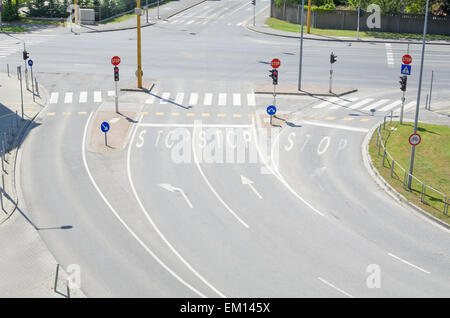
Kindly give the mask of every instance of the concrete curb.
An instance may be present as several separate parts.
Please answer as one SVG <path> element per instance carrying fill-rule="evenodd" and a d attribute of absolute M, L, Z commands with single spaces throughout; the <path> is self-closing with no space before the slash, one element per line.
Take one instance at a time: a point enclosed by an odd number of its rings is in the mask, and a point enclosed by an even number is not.
<path fill-rule="evenodd" d="M 404 206 L 408 205 L 407 206 L 411 208 L 420 215 L 424 216 L 427 220 L 432 222 L 447 230 L 450 230 L 450 225 L 444 222 L 433 216 L 408 200 L 396 190 L 383 178 L 374 165 L 370 156 L 369 151 L 369 143 L 372 136 L 375 131 L 379 126 L 381 121 L 371 128 L 364 138 L 361 149 L 362 153 L 363 161 L 369 174 L 372 178 L 382 189 L 399 203 Z"/>
<path fill-rule="evenodd" d="M 307 40 L 323 41 L 332 42 L 345 42 L 368 43 L 381 43 L 404 44 L 412 44 L 421 45 L 422 43 L 421 41 L 413 40 L 414 41 L 396 40 L 365 40 L 347 39 L 339 38 L 325 39 L 309 37 L 304 34 L 303 38 Z M 291 38 L 300 39 L 300 35 L 278 34 L 274 32 L 260 30 L 256 27 L 246 24 L 245 26 L 248 30 L 259 33 L 269 35 L 287 38 Z M 450 43 L 444 43 L 428 41 L 425 43 L 428 45 L 450 45 Z"/>
<path fill-rule="evenodd" d="M 132 27 L 128 27 L 112 29 L 100 30 L 93 30 L 81 32 L 79 33 L 94 33 L 109 32 L 120 31 L 136 29 L 138 28 L 134 26 Z M 173 16 L 192 8 L 202 3 L 207 1 L 208 0 L 203 0 L 201 1 L 196 3 L 177 11 L 176 12 L 171 14 L 167 17 L 164 20 L 168 19 Z M 140 26 L 142 28 L 154 25 L 158 23 L 159 22 L 155 22 Z M 81 25 L 85 27 L 87 27 L 87 26 L 80 24 Z"/>

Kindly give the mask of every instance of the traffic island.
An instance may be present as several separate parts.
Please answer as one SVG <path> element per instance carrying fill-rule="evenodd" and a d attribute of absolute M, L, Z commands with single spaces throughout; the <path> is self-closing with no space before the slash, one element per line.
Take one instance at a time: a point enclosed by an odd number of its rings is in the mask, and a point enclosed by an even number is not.
<path fill-rule="evenodd" d="M 155 81 L 143 81 L 142 86 L 143 87 L 138 87 L 138 83 L 136 82 L 131 83 L 120 89 L 121 91 L 138 92 L 142 92 L 147 93 L 151 92 L 151 91 L 155 85 Z"/>
<path fill-rule="evenodd" d="M 277 95 L 294 95 L 325 96 L 329 96 L 338 97 L 352 93 L 357 92 L 356 88 L 347 87 L 343 87 L 337 86 L 332 88 L 332 92 L 330 94 L 328 86 L 320 85 L 303 85 L 301 91 L 298 90 L 298 86 L 295 84 L 280 84 L 276 86 L 275 91 Z M 270 84 L 260 84 L 254 87 L 255 94 L 265 94 L 274 95 L 274 85 Z"/>

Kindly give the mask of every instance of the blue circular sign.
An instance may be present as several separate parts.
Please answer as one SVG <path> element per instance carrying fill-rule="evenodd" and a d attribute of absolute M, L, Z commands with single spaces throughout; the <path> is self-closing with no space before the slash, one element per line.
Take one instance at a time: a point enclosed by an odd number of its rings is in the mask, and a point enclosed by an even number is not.
<path fill-rule="evenodd" d="M 106 133 L 107 132 L 109 131 L 110 127 L 109 123 L 107 122 L 102 122 L 101 127 L 102 132 Z"/>
<path fill-rule="evenodd" d="M 275 115 L 277 111 L 276 107 L 274 105 L 270 105 L 269 107 L 268 105 L 266 112 L 267 110 L 267 114 L 271 115 Z"/>
<path fill-rule="evenodd" d="M 30 58 L 28 61 L 28 64 L 30 67 L 33 66 L 33 62 Z"/>

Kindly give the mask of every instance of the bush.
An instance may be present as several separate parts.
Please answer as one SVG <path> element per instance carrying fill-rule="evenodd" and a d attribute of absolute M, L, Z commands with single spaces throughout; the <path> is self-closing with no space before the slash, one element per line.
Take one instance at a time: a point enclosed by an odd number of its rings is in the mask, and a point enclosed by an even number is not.
<path fill-rule="evenodd" d="M 8 22 L 9 21 L 14 21 L 18 19 L 19 17 L 19 7 L 17 3 L 15 4 L 3 3 L 2 10 L 2 21 Z"/>

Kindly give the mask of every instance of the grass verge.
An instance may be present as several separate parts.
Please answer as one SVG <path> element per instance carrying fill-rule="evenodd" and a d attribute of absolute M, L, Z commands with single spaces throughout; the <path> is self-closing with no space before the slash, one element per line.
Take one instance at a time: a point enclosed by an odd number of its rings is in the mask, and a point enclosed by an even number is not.
<path fill-rule="evenodd" d="M 381 136 L 387 150 L 395 162 L 392 170 L 392 160 L 387 154 L 383 166 L 383 150 L 381 147 L 378 155 L 377 138 L 376 131 L 371 138 L 369 145 L 369 153 L 374 165 L 382 177 L 396 190 L 411 202 L 418 206 L 437 218 L 449 224 L 450 224 L 450 212 L 447 216 L 443 214 L 444 206 L 444 198 L 437 192 L 427 187 L 422 202 L 422 186 L 417 180 L 413 179 L 410 191 L 403 186 L 404 172 L 399 165 L 408 171 L 411 151 L 411 147 L 408 141 L 410 135 L 413 131 L 413 123 L 405 123 L 401 125 L 398 122 L 386 123 L 386 129 L 381 128 Z M 421 143 L 417 146 L 415 152 L 414 171 L 413 175 L 427 185 L 441 192 L 445 195 L 450 195 L 450 126 L 425 124 L 418 123 L 418 132 L 421 136 Z"/>
<path fill-rule="evenodd" d="M 1 30 L 1 31 L 6 32 L 27 32 L 28 30 L 28 29 L 24 27 L 14 26 L 4 26 Z"/>
<path fill-rule="evenodd" d="M 386 32 L 364 31 L 359 32 L 360 37 L 376 38 L 391 39 L 422 39 L 423 35 L 421 34 L 398 33 Z M 265 23 L 265 24 L 274 29 L 284 31 L 300 33 L 300 26 L 296 24 L 291 23 L 281 20 L 273 18 L 268 18 Z M 356 38 L 356 30 L 344 30 L 326 29 L 310 28 L 311 34 L 315 35 L 328 36 L 333 36 L 352 37 Z M 427 40 L 450 40 L 450 36 L 444 35 L 432 34 L 427 36 Z M 306 34 L 306 26 L 304 26 L 304 34 Z"/>

